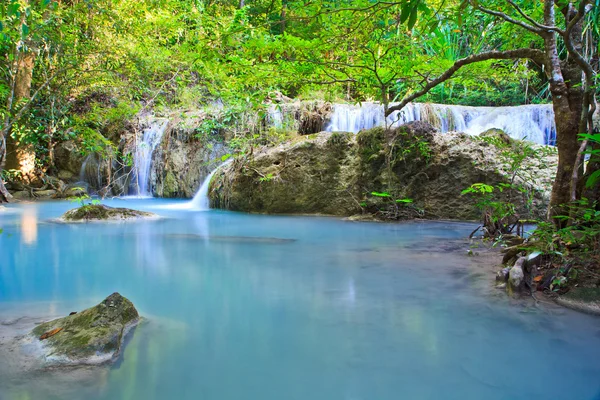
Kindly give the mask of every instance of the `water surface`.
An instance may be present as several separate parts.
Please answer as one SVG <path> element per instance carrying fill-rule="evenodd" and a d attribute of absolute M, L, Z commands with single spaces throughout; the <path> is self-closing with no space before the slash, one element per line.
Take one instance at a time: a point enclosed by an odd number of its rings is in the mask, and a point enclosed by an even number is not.
<path fill-rule="evenodd" d="M 309 400 L 484 399 L 600 399 L 600 319 L 554 307 L 511 301 L 500 292 L 489 289 L 490 273 L 462 255 L 468 248 L 459 241 L 473 230 L 472 224 L 431 222 L 398 224 L 356 223 L 330 218 L 250 215 L 215 211 L 203 212 L 167 208 L 182 202 L 159 200 L 112 200 L 108 205 L 122 205 L 156 212 L 169 218 L 163 220 L 131 223 L 64 225 L 44 222 L 74 206 L 66 202 L 13 205 L 0 213 L 0 304 L 0 341 L 33 328 L 35 322 L 92 306 L 116 290 L 131 299 L 148 321 L 135 329 L 120 360 L 114 366 L 71 370 L 24 370 L 18 367 L 14 352 L 0 356 L 0 399 L 204 399 Z"/>

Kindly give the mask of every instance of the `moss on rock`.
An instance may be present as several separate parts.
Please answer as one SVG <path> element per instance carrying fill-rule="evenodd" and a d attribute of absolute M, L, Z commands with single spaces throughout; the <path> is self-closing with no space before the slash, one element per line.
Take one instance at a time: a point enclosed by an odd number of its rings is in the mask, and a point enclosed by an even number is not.
<path fill-rule="evenodd" d="M 61 217 L 61 221 L 70 222 L 108 221 L 113 220 L 119 221 L 146 218 L 154 218 L 158 217 L 156 214 L 147 212 L 124 208 L 115 208 L 99 204 L 93 204 L 89 205 L 85 205 L 68 211 Z"/>
<path fill-rule="evenodd" d="M 71 364 L 91 364 L 113 360 L 117 357 L 122 347 L 124 338 L 130 328 L 136 325 L 139 320 L 139 315 L 132 302 L 117 293 L 113 293 L 99 304 L 76 314 L 40 324 L 31 331 L 32 335 L 43 344 L 43 350 L 47 361 L 54 361 Z M 46 339 L 39 339 L 47 332 L 57 332 Z"/>
<path fill-rule="evenodd" d="M 495 140 L 484 140 L 461 133 L 440 134 L 429 124 L 416 121 L 388 131 L 381 127 L 362 131 L 357 134 L 323 132 L 317 135 L 304 136 L 302 140 L 264 149 L 234 162 L 218 171 L 213 178 L 209 193 L 213 206 L 230 210 L 266 213 L 310 213 L 346 216 L 357 214 L 371 214 L 383 219 L 396 219 L 418 217 L 437 219 L 478 219 L 480 215 L 475 196 L 462 196 L 462 191 L 475 183 L 494 185 L 511 182 L 512 177 L 502 156 L 507 150 L 502 132 L 490 133 Z M 541 151 L 541 156 L 533 156 L 524 160 L 522 168 L 526 168 L 534 183 L 528 182 L 535 195 L 532 203 L 521 194 L 506 189 L 502 194 L 510 197 L 518 209 L 528 207 L 531 214 L 538 215 L 545 213 L 557 160 L 556 155 Z M 542 147 L 530 144 L 534 150 Z"/>

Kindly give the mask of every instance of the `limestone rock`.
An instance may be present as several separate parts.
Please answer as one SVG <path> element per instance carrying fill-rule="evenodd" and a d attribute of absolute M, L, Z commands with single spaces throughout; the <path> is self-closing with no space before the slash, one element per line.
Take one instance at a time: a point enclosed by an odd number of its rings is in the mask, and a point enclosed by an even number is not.
<path fill-rule="evenodd" d="M 59 170 L 57 175 L 59 179 L 70 182 L 76 179 L 76 175 L 70 171 L 66 170 Z"/>
<path fill-rule="evenodd" d="M 307 213 L 346 216 L 370 213 L 381 219 L 423 218 L 472 220 L 481 218 L 476 196 L 462 195 L 461 191 L 475 183 L 493 185 L 510 182 L 511 177 L 501 156 L 506 149 L 498 147 L 492 142 L 460 133 L 440 134 L 427 123 L 416 121 L 390 131 L 378 128 L 362 131 L 356 134 L 337 132 L 324 132 L 255 152 L 252 156 L 238 159 L 233 163 L 217 171 L 211 183 L 209 194 L 214 207 L 239 211 L 266 213 Z M 545 215 L 558 157 L 550 151 L 543 151 L 539 157 L 525 160 L 523 165 L 533 177 L 531 188 L 534 193 L 533 204 L 529 205 L 523 195 L 519 191 L 503 190 L 502 196 L 510 197 L 518 210 L 530 209 L 533 216 Z M 534 149 L 543 147 L 533 144 Z"/>
<path fill-rule="evenodd" d="M 139 315 L 132 302 L 117 293 L 113 293 L 99 304 L 73 315 L 40 324 L 30 334 L 41 344 L 42 354 L 47 362 L 71 365 L 82 364 L 96 364 L 115 360 L 121 351 L 125 337 L 130 329 L 139 322 Z"/>
<path fill-rule="evenodd" d="M 34 191 L 34 195 L 36 198 L 43 199 L 48 199 L 53 197 L 56 195 L 57 191 L 52 189 L 47 189 L 49 190 L 43 190 L 35 192 Z"/>
<path fill-rule="evenodd" d="M 93 204 L 89 205 L 85 205 L 68 211 L 59 219 L 59 222 L 83 222 L 106 221 L 121 221 L 145 219 L 155 219 L 160 218 L 156 214 L 142 211 L 124 208 L 115 208 L 100 204 Z"/>
<path fill-rule="evenodd" d="M 180 114 L 172 116 L 160 143 L 155 150 L 152 156 L 153 161 L 149 177 L 149 187 L 155 196 L 170 198 L 192 198 L 198 190 L 206 176 L 220 164 L 221 157 L 230 152 L 229 148 L 225 144 L 225 138 L 219 133 L 200 134 L 202 124 L 206 117 L 205 115 L 193 115 Z M 133 152 L 133 147 L 128 151 Z"/>
<path fill-rule="evenodd" d="M 526 260 L 526 257 L 522 257 L 517 260 L 514 266 L 510 269 L 509 273 L 508 282 L 509 285 L 512 290 L 517 291 L 521 289 L 524 282 L 525 274 L 524 276 L 523 266 Z"/>
<path fill-rule="evenodd" d="M 26 190 L 21 190 L 23 191 L 17 191 L 12 193 L 13 197 L 17 200 L 31 200 L 32 198 L 31 192 Z"/>
<path fill-rule="evenodd" d="M 76 176 L 78 176 L 82 166 L 84 158 L 74 141 L 66 141 L 58 144 L 54 149 L 55 163 L 59 170 L 67 171 Z M 61 178 L 67 180 L 69 179 Z"/>
<path fill-rule="evenodd" d="M 89 185 L 84 182 L 77 182 L 72 184 L 67 185 L 60 191 L 56 193 L 55 198 L 60 198 L 67 199 L 75 197 L 80 197 L 88 195 L 88 191 Z"/>
<path fill-rule="evenodd" d="M 501 270 L 497 272 L 496 277 L 496 281 L 501 283 L 505 283 L 508 281 L 511 268 L 512 267 L 506 267 Z"/>

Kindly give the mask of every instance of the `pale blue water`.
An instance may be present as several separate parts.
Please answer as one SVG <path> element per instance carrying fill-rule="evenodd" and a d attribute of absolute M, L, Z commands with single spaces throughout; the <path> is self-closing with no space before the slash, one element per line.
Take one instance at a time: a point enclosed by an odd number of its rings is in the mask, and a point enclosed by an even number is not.
<path fill-rule="evenodd" d="M 600 400 L 600 319 L 554 307 L 511 301 L 502 292 L 489 289 L 491 274 L 462 255 L 468 247 L 451 240 L 466 238 L 474 226 L 460 223 L 417 223 L 397 224 L 353 223 L 330 218 L 249 215 L 223 212 L 197 212 L 156 208 L 178 202 L 158 200 L 108 202 L 157 212 L 171 219 L 125 224 L 62 225 L 43 222 L 73 207 L 72 203 L 48 203 L 14 206 L 0 216 L 0 318 L 0 338 L 32 328 L 33 321 L 6 324 L 18 316 L 45 319 L 92 306 L 116 290 L 132 300 L 148 321 L 135 330 L 120 360 L 115 366 L 72 370 L 19 371 L 11 357 L 0 358 L 0 399 L 199 399 L 212 400 L 251 399 L 262 400 L 533 399 Z M 252 241 L 246 237 L 296 239 L 290 242 Z"/>

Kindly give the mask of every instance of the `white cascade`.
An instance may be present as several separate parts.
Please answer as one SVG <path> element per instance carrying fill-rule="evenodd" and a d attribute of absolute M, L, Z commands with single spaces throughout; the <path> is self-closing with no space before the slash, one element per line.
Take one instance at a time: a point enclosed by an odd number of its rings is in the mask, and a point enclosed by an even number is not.
<path fill-rule="evenodd" d="M 477 107 L 423 103 L 409 103 L 403 110 L 393 113 L 386 118 L 384 114 L 384 106 L 380 103 L 366 102 L 359 104 L 335 104 L 328 124 L 324 130 L 329 131 L 344 131 L 356 133 L 363 129 L 368 129 L 378 126 L 396 127 L 405 123 L 418 120 L 427 121 L 444 133 L 450 131 L 457 131 L 475 135 L 492 128 L 502 129 L 512 137 L 516 139 L 526 139 L 539 144 L 555 145 L 556 130 L 552 105 L 530 105 L 507 107 Z"/>
<path fill-rule="evenodd" d="M 284 115 L 280 107 L 281 106 L 273 105 L 268 108 L 267 113 L 268 111 L 268 122 L 273 126 L 276 128 L 282 128 L 284 124 Z"/>
<path fill-rule="evenodd" d="M 102 187 L 102 174 L 100 168 L 100 163 L 95 153 L 91 153 L 85 158 L 83 162 L 80 170 L 79 181 L 86 183 L 90 186 L 89 189 L 93 189 L 97 190 Z"/>
<path fill-rule="evenodd" d="M 136 195 L 140 197 L 152 197 L 150 185 L 150 177 L 152 162 L 152 156 L 157 146 L 161 141 L 165 130 L 168 124 L 168 120 L 161 119 L 152 121 L 149 127 L 144 129 L 142 139 L 136 147 L 134 154 L 134 169 L 135 173 L 132 191 Z"/>
<path fill-rule="evenodd" d="M 234 158 L 230 158 L 212 171 L 208 175 L 203 182 L 201 186 L 189 204 L 189 208 L 201 211 L 206 211 L 210 209 L 210 204 L 208 195 L 210 183 L 212 178 L 217 171 L 222 167 L 232 162 Z"/>

